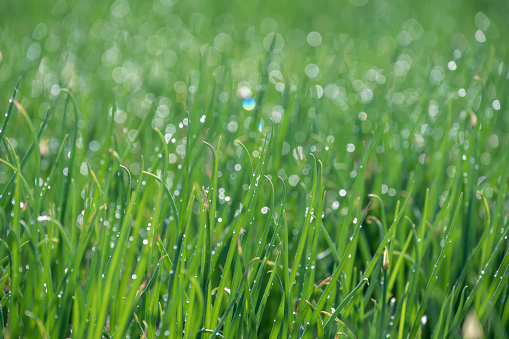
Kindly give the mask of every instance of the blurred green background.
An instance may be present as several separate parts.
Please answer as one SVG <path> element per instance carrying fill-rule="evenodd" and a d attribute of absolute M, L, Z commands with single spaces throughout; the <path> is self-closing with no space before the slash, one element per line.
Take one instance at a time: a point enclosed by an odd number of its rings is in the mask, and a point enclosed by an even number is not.
<path fill-rule="evenodd" d="M 272 104 L 282 103 L 281 95 L 272 86 L 281 81 L 288 88 L 298 85 L 307 65 L 317 65 L 319 73 L 308 81 L 325 89 L 328 84 L 338 85 L 325 91 L 326 111 L 336 110 L 334 116 L 354 114 L 371 108 L 378 112 L 367 114 L 369 118 L 379 117 L 382 110 L 408 112 L 415 109 L 415 105 L 395 104 L 390 95 L 401 91 L 410 102 L 428 90 L 446 96 L 451 88 L 468 88 L 472 81 L 471 73 L 480 68 L 489 51 L 488 45 L 495 45 L 498 62 L 502 62 L 507 56 L 505 21 L 509 12 L 508 1 L 384 1 L 362 0 L 340 1 L 279 1 L 275 3 L 252 1 L 107 1 L 4 1 L 0 17 L 0 89 L 3 101 L 7 100 L 18 78 L 22 78 L 20 87 L 21 103 L 42 120 L 49 105 L 55 106 L 59 87 L 67 87 L 76 92 L 82 107 L 84 134 L 96 137 L 104 126 L 92 123 L 105 115 L 115 93 L 120 107 L 129 118 L 119 117 L 128 128 L 144 115 L 163 101 L 169 109 L 169 121 L 183 111 L 182 103 L 187 99 L 188 86 L 199 87 L 200 111 L 215 100 L 220 89 L 230 94 L 245 80 L 254 93 L 258 93 L 262 82 L 262 63 L 270 46 L 273 31 L 279 33 L 269 71 L 275 70 L 266 93 Z M 374 97 L 367 105 L 343 104 L 355 94 L 373 77 L 373 69 L 387 80 L 371 81 Z M 447 74 L 447 80 L 430 89 L 429 76 L 432 68 L 436 66 L 441 78 Z M 447 70 L 448 61 L 457 59 L 459 68 L 453 73 Z M 482 45 L 474 37 L 479 31 L 488 42 Z M 262 111 L 269 119 L 272 107 L 264 106 Z M 320 128 L 325 137 L 335 130 L 330 128 Z M 356 78 L 364 82 L 356 87 L 351 85 Z M 217 82 L 219 89 L 213 94 Z M 56 118 L 61 112 L 54 110 Z"/>

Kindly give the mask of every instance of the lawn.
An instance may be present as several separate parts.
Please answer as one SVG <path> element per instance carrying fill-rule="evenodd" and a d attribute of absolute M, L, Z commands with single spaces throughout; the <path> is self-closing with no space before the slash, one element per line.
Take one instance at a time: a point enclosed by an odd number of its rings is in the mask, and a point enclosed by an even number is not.
<path fill-rule="evenodd" d="M 3 112 L 0 129 L 0 337 L 13 338 L 429 338 L 509 338 L 509 223 L 509 108 L 509 1 L 435 0 L 417 2 L 398 0 L 238 1 L 170 0 L 136 1 L 5 0 L 0 6 L 0 107 Z"/>

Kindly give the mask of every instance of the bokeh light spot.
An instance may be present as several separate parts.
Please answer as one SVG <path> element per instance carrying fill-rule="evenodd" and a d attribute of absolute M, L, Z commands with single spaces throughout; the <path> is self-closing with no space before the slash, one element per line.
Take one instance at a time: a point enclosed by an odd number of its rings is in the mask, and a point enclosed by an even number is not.
<path fill-rule="evenodd" d="M 253 110 L 255 108 L 256 104 L 254 99 L 252 98 L 248 98 L 244 99 L 242 104 L 243 108 L 249 111 Z"/>

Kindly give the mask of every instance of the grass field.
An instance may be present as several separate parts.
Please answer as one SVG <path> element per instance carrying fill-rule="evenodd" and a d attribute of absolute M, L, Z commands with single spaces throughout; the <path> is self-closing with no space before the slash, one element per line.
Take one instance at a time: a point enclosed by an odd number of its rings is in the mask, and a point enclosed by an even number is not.
<path fill-rule="evenodd" d="M 4 1 L 0 6 L 0 105 L 2 112 L 0 146 L 0 338 L 370 338 L 509 338 L 509 253 L 508 249 L 509 191 L 509 64 L 509 1 L 432 0 L 419 2 L 398 0 L 282 1 L 278 2 L 177 0 L 133 1 Z"/>

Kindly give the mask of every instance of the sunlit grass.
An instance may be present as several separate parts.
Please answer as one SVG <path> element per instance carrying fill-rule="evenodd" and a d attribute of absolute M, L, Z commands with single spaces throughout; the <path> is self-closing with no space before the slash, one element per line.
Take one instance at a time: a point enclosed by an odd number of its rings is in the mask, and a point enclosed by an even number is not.
<path fill-rule="evenodd" d="M 344 336 L 362 338 L 508 338 L 509 308 L 508 200 L 509 160 L 506 151 L 509 141 L 507 31 L 503 14 L 508 4 L 498 2 L 487 8 L 451 0 L 410 5 L 403 2 L 364 1 L 273 4 L 157 0 L 152 3 L 119 0 L 112 3 L 36 2 L 28 9 L 13 1 L 0 16 L 0 107 L 6 110 L 0 133 L 0 335 L 9 338 L 185 338 L 334 338 Z"/>

